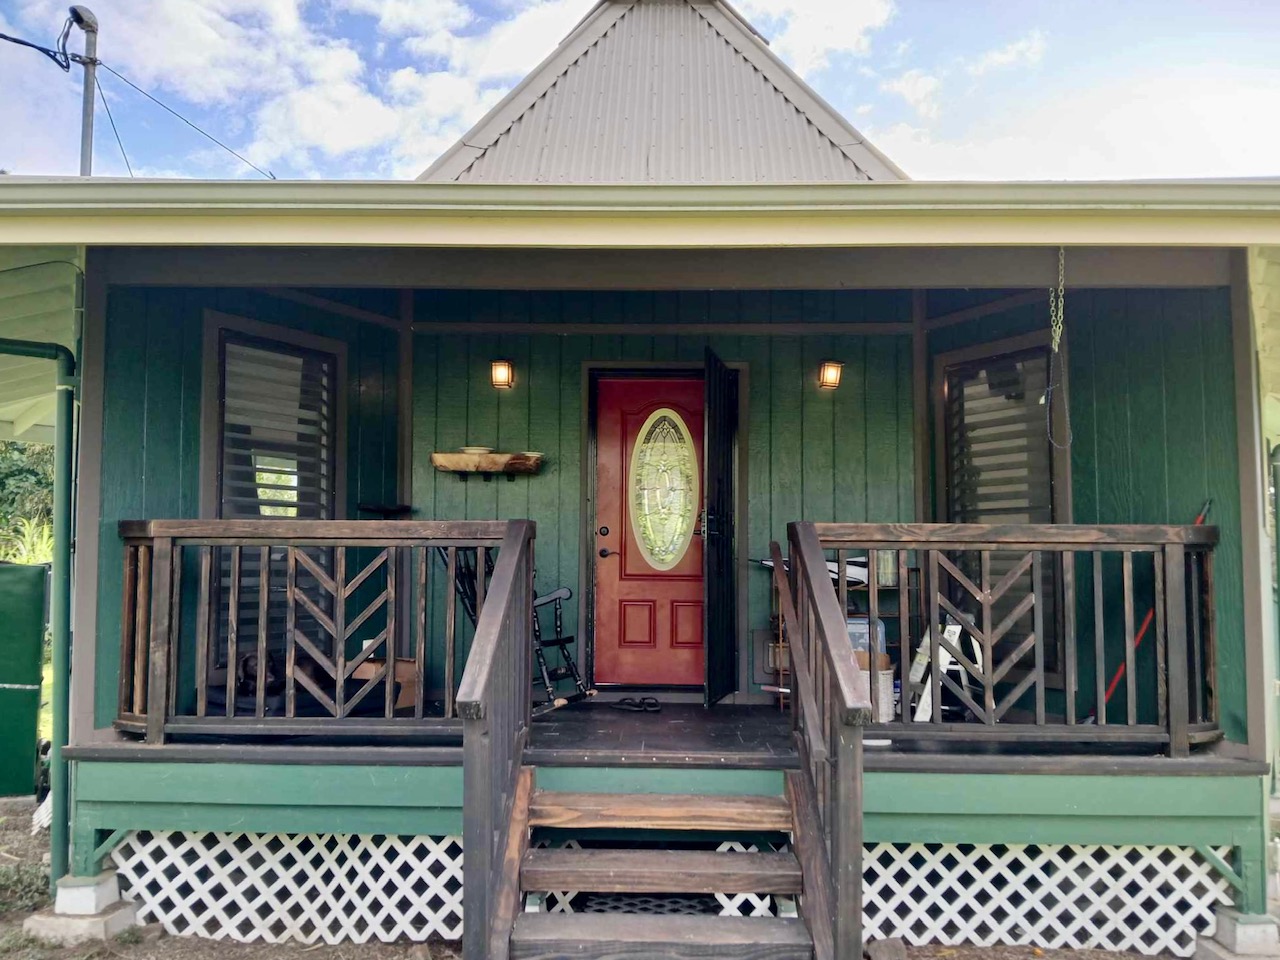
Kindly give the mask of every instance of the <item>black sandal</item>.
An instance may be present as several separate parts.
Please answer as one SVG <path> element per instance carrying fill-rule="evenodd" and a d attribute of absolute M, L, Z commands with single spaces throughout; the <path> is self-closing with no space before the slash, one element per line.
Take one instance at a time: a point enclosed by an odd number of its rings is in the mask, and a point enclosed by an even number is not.
<path fill-rule="evenodd" d="M 646 696 L 640 698 L 626 697 L 614 702 L 610 703 L 610 707 L 614 709 L 631 712 L 660 712 L 662 706 L 656 697 Z"/>

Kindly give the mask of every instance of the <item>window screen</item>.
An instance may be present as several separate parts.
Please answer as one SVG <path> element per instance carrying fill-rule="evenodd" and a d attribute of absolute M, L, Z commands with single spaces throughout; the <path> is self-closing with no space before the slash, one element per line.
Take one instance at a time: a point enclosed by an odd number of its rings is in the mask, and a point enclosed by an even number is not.
<path fill-rule="evenodd" d="M 219 515 L 228 518 L 331 519 L 334 514 L 334 383 L 336 362 L 334 356 L 224 333 L 221 345 Z"/>

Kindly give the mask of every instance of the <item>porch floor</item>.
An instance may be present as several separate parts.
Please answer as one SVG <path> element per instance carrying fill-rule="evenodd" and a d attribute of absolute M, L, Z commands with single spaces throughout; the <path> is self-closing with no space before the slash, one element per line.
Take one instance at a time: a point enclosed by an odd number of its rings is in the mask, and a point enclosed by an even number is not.
<path fill-rule="evenodd" d="M 534 720 L 525 760 L 538 765 L 629 766 L 698 766 L 728 768 L 790 768 L 799 765 L 792 738 L 790 716 L 773 706 L 718 705 L 710 709 L 698 704 L 662 703 L 660 712 L 633 712 L 617 709 L 608 702 L 597 700 L 565 706 Z"/>

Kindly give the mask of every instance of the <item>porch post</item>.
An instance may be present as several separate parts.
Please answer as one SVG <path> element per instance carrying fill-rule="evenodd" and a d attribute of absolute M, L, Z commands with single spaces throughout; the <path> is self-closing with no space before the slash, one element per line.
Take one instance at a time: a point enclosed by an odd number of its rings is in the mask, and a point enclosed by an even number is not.
<path fill-rule="evenodd" d="M 1272 755 L 1275 663 L 1275 640 L 1272 604 L 1272 567 L 1266 532 L 1265 484 L 1267 468 L 1263 458 L 1257 340 L 1253 317 L 1249 270 L 1249 251 L 1243 248 L 1230 251 L 1232 339 L 1235 373 L 1237 437 L 1241 510 L 1241 540 L 1243 559 L 1243 584 L 1248 742 L 1246 748 L 1249 759 L 1267 762 Z"/>

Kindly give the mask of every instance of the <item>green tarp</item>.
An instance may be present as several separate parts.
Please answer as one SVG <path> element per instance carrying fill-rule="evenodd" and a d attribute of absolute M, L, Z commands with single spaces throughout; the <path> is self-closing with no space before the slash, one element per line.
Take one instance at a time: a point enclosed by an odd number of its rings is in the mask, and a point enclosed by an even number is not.
<path fill-rule="evenodd" d="M 42 650 L 46 616 L 45 594 L 48 571 L 45 566 L 0 564 L 0 796 L 30 795 L 34 792 L 36 779 L 37 728 L 41 694 Z"/>

